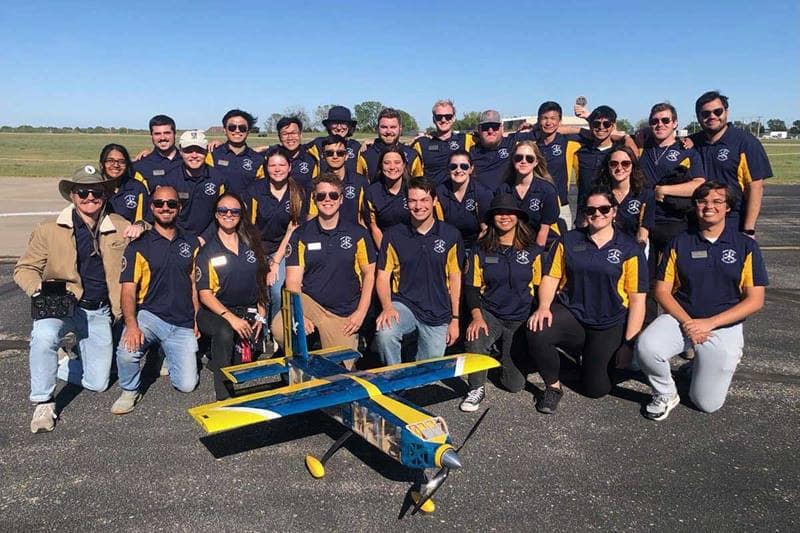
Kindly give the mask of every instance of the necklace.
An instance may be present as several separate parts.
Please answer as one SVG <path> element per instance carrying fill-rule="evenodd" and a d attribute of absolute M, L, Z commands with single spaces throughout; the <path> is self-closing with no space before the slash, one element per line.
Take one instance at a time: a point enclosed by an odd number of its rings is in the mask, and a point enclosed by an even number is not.
<path fill-rule="evenodd" d="M 669 149 L 672 146 L 670 145 L 666 147 L 665 147 L 661 153 L 655 159 L 655 165 L 658 166 L 660 160 L 665 154 Z M 654 147 L 654 153 L 657 151 L 657 147 Z"/>

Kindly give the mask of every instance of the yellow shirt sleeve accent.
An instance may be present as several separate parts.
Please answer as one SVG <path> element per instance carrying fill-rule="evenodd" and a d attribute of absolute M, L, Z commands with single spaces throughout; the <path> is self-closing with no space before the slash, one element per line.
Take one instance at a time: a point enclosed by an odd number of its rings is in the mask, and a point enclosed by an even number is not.
<path fill-rule="evenodd" d="M 397 293 L 399 289 L 400 275 L 400 266 L 399 259 L 395 250 L 390 242 L 387 246 L 387 258 L 384 271 L 392 273 L 392 292 Z"/>
<path fill-rule="evenodd" d="M 747 161 L 747 157 L 745 153 L 740 153 L 740 160 L 737 171 L 738 181 L 740 187 L 742 191 L 753 181 Z"/>
<path fill-rule="evenodd" d="M 479 256 L 476 253 L 473 257 L 473 272 L 471 282 L 471 286 L 479 288 L 483 288 L 483 274 Z"/>
<path fill-rule="evenodd" d="M 205 160 L 205 164 L 212 167 L 215 166 L 215 165 L 212 152 L 208 150 Z"/>
<path fill-rule="evenodd" d="M 257 215 L 258 203 L 257 199 L 253 198 L 251 201 L 251 224 L 256 225 Z"/>
<path fill-rule="evenodd" d="M 137 172 L 136 172 L 134 176 L 134 179 L 142 183 L 145 187 L 148 192 L 148 194 L 152 193 L 147 182 L 147 181 L 141 173 Z"/>
<path fill-rule="evenodd" d="M 741 274 L 739 286 L 740 290 L 745 288 L 754 286 L 753 268 L 752 261 L 752 251 L 746 255 Z"/>
<path fill-rule="evenodd" d="M 368 167 L 367 162 L 363 155 L 364 154 L 359 154 L 357 161 L 356 172 L 363 175 L 368 176 Z"/>
<path fill-rule="evenodd" d="M 445 272 L 447 276 L 453 273 L 461 273 L 461 266 L 458 260 L 458 244 L 453 244 L 448 253 Z"/>
<path fill-rule="evenodd" d="M 138 304 L 142 304 L 149 290 L 151 275 L 149 264 L 147 260 L 140 252 L 136 252 L 134 269 L 133 282 L 138 286 L 137 301 Z"/>
<path fill-rule="evenodd" d="M 580 143 L 573 141 L 568 141 L 567 145 L 566 162 L 567 176 L 568 180 L 567 185 L 569 186 L 576 183 L 576 179 L 579 163 L 577 153 L 581 146 Z"/>

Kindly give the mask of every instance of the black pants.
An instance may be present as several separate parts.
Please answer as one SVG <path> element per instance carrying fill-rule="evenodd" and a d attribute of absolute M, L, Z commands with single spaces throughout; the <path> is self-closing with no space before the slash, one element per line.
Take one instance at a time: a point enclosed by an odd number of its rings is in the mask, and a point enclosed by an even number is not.
<path fill-rule="evenodd" d="M 551 307 L 553 318 L 551 326 L 535 333 L 525 327 L 529 351 L 537 365 L 541 376 L 548 387 L 559 380 L 560 358 L 556 346 L 572 353 L 580 352 L 581 356 L 580 371 L 582 388 L 585 395 L 592 398 L 599 398 L 609 393 L 612 387 L 609 372 L 609 363 L 624 339 L 624 323 L 607 329 L 592 329 L 581 324 L 568 309 L 559 303 L 554 303 Z"/>
<path fill-rule="evenodd" d="M 201 307 L 198 313 L 197 320 L 198 326 L 202 334 L 211 338 L 211 357 L 208 367 L 214 372 L 214 386 L 217 400 L 222 400 L 230 397 L 230 393 L 225 384 L 225 379 L 220 369 L 234 363 L 234 346 L 238 339 L 238 335 L 226 320 L 218 315 Z"/>
<path fill-rule="evenodd" d="M 465 341 L 465 350 L 472 353 L 489 354 L 489 348 L 499 340 L 501 344 L 501 385 L 512 392 L 518 392 L 525 387 L 526 377 L 520 370 L 514 356 L 524 349 L 524 331 L 526 321 L 501 320 L 486 310 L 481 311 L 489 330 L 489 335 L 479 332 L 479 337 L 473 341 Z M 471 389 L 485 385 L 487 378 L 487 370 L 469 374 L 468 382 Z M 466 327 L 461 335 L 466 336 Z"/>

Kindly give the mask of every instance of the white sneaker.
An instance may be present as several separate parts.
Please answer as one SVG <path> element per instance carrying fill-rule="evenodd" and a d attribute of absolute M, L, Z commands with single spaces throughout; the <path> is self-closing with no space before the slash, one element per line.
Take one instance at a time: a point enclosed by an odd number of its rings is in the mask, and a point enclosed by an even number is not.
<path fill-rule="evenodd" d="M 134 410 L 136 404 L 141 399 L 142 395 L 137 391 L 127 391 L 123 390 L 121 395 L 114 403 L 111 408 L 111 413 L 113 414 L 120 415 L 128 413 Z"/>
<path fill-rule="evenodd" d="M 169 369 L 166 360 L 164 360 L 160 369 L 159 373 L 161 377 L 164 377 L 169 376 Z"/>
<path fill-rule="evenodd" d="M 55 412 L 55 403 L 53 402 L 37 404 L 32 418 L 30 427 L 32 433 L 50 432 L 54 429 L 57 416 Z"/>
<path fill-rule="evenodd" d="M 657 394 L 653 395 L 652 401 L 646 406 L 645 415 L 648 419 L 659 421 L 666 419 L 672 409 L 680 403 L 680 398 L 677 393 L 671 396 L 667 395 Z"/>
<path fill-rule="evenodd" d="M 480 408 L 480 404 L 485 398 L 485 386 L 480 386 L 469 391 L 466 397 L 459 406 L 460 410 L 467 412 L 474 412 Z"/>

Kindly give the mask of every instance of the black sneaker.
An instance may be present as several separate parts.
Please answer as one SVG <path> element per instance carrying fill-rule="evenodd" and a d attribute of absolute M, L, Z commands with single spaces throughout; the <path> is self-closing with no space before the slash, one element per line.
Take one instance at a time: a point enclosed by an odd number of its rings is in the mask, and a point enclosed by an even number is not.
<path fill-rule="evenodd" d="M 479 409 L 481 403 L 485 398 L 485 386 L 480 386 L 469 391 L 466 397 L 459 406 L 460 410 L 467 412 L 473 412 Z"/>
<path fill-rule="evenodd" d="M 556 388 L 546 387 L 545 390 L 536 403 L 536 408 L 540 413 L 547 414 L 553 414 L 557 409 L 558 404 L 563 394 L 561 390 Z"/>

